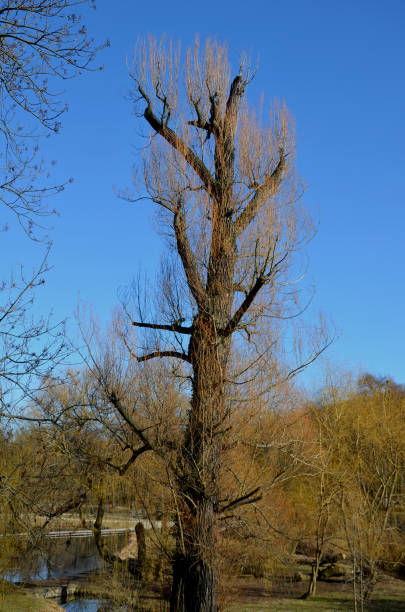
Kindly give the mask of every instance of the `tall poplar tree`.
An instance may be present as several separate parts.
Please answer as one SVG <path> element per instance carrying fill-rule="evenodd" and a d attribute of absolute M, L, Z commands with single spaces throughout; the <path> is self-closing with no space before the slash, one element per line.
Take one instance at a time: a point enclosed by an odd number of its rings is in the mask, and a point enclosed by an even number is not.
<path fill-rule="evenodd" d="M 311 236 L 311 222 L 299 203 L 301 191 L 295 170 L 294 125 L 284 104 L 274 102 L 265 120 L 249 108 L 245 95 L 252 76 L 244 61 L 233 78 L 226 47 L 209 40 L 202 50 L 198 41 L 187 51 L 185 63 L 181 62 L 179 47 L 162 45 L 151 39 L 139 45 L 132 72 L 136 112 L 150 130 L 143 167 L 143 181 L 148 197 L 158 206 L 160 227 L 168 234 L 175 263 L 166 262 L 159 293 L 162 321 L 149 321 L 143 313 L 131 325 L 150 332 L 149 342 L 136 349 L 128 344 L 132 354 L 140 363 L 161 358 L 180 360 L 190 372 L 189 406 L 174 470 L 177 513 L 176 531 L 177 549 L 173 566 L 172 611 L 217 611 L 216 578 L 216 543 L 218 519 L 229 509 L 260 499 L 260 489 L 251 490 L 239 498 L 231 499 L 220 488 L 220 471 L 232 421 L 232 395 L 244 379 L 233 371 L 234 351 L 245 351 L 252 359 L 242 372 L 266 363 L 270 346 L 263 348 L 261 333 L 267 321 L 292 315 L 296 303 L 295 277 L 297 252 Z M 315 349 L 305 363 L 314 359 L 320 349 Z M 116 396 L 112 398 L 117 406 L 121 400 Z"/>

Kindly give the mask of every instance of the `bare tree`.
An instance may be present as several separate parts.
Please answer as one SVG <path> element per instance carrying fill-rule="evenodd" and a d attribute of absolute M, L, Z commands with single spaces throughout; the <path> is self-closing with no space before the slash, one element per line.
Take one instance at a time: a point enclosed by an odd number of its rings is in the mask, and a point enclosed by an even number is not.
<path fill-rule="evenodd" d="M 98 48 L 89 37 L 80 17 L 75 11 L 85 0 L 1 0 L 0 5 L 0 201 L 3 217 L 2 230 L 6 229 L 9 220 L 17 220 L 28 237 L 36 241 L 46 241 L 42 219 L 54 212 L 47 207 L 44 197 L 63 189 L 64 185 L 51 186 L 45 171 L 46 167 L 40 156 L 39 145 L 41 137 L 59 130 L 61 116 L 68 107 L 61 86 L 64 81 L 77 75 L 83 70 L 92 69 L 92 61 Z M 34 421 L 34 417 L 25 413 L 26 403 L 41 388 L 43 381 L 66 353 L 63 325 L 53 325 L 48 317 L 33 319 L 31 311 L 35 290 L 45 282 L 44 278 L 48 269 L 47 256 L 50 248 L 47 244 L 45 255 L 36 270 L 29 274 L 21 268 L 0 283 L 0 422 L 5 431 L 12 420 L 14 424 L 12 430 L 16 433 L 15 423 Z M 23 490 L 27 482 L 29 467 L 25 458 L 20 466 L 4 464 L 1 468 L 0 496 L 6 507 L 10 500 L 11 515 L 17 520 L 17 506 L 26 516 L 28 499 Z M 22 489 L 12 485 L 18 481 L 24 485 Z M 19 480 L 14 477 L 19 470 L 23 476 Z M 32 456 L 34 474 L 36 456 Z"/>
<path fill-rule="evenodd" d="M 295 152 L 293 123 L 284 103 L 273 103 L 267 122 L 248 108 L 244 92 L 253 76 L 243 62 L 236 77 L 231 79 L 226 47 L 211 41 L 201 50 L 198 42 L 188 50 L 184 70 L 178 49 L 171 45 L 167 49 L 152 39 L 140 44 L 131 74 L 134 84 L 133 96 L 139 114 L 150 128 L 149 142 L 143 167 L 147 196 L 158 205 L 160 225 L 165 227 L 176 256 L 174 265 L 166 264 L 158 298 L 164 319 L 157 322 L 147 321 L 143 312 L 131 325 L 154 334 L 137 348 L 127 342 L 131 354 L 141 363 L 164 357 L 182 361 L 190 369 L 190 404 L 181 447 L 175 468 L 175 485 L 178 509 L 177 552 L 173 568 L 172 610 L 216 610 L 216 546 L 217 520 L 226 509 L 259 500 L 260 488 L 248 492 L 239 499 L 227 499 L 219 489 L 219 475 L 228 432 L 232 425 L 232 399 L 237 383 L 245 380 L 231 371 L 233 351 L 247 337 L 247 354 L 255 358 L 243 368 L 244 374 L 254 372 L 259 361 L 264 368 L 270 349 L 263 346 L 263 322 L 291 317 L 297 313 L 297 252 L 312 235 L 311 222 L 299 203 L 301 192 L 294 165 Z M 314 359 L 321 349 L 318 344 L 305 362 L 290 371 L 291 376 Z"/>
<path fill-rule="evenodd" d="M 71 0 L 4 0 L 0 4 L 0 201 L 3 205 L 3 218 L 7 219 L 14 214 L 25 233 L 32 239 L 41 240 L 42 217 L 52 214 L 42 198 L 63 189 L 63 185 L 49 186 L 39 154 L 39 138 L 48 132 L 58 132 L 60 125 L 60 119 L 67 106 L 63 93 L 59 91 L 61 82 L 77 75 L 83 70 L 90 68 L 97 48 L 89 37 L 79 15 L 74 13 L 75 7 L 86 2 Z M 64 350 L 63 331 L 52 326 L 49 320 L 34 321 L 29 315 L 34 289 L 43 284 L 48 267 L 47 262 L 48 247 L 40 267 L 29 275 L 23 271 L 2 282 L 0 289 L 3 298 L 0 313 L 0 334 L 2 342 L 0 367 L 1 401 L 4 416 L 10 416 L 10 403 L 22 397 L 30 387 L 34 377 L 42 378 L 51 364 Z"/>
<path fill-rule="evenodd" d="M 7 283 L 3 283 L 0 292 L 4 297 L 0 313 L 0 333 L 1 337 L 0 352 L 0 418 L 8 420 L 18 417 L 20 412 L 18 406 L 24 411 L 24 403 L 41 386 L 43 378 L 49 375 L 50 369 L 56 366 L 59 360 L 66 356 L 67 346 L 65 340 L 63 324 L 53 324 L 49 318 L 34 318 L 30 313 L 33 301 L 33 290 L 45 283 L 44 276 L 48 270 L 45 256 L 38 270 L 27 277 L 21 267 L 17 280 L 13 278 Z"/>
<path fill-rule="evenodd" d="M 63 185 L 56 186 L 46 185 L 39 181 L 43 176 L 44 164 L 39 155 L 38 138 L 46 132 L 59 132 L 61 116 L 67 109 L 65 97 L 60 90 L 61 82 L 77 75 L 83 70 L 90 69 L 97 48 L 89 37 L 80 16 L 75 11 L 80 4 L 87 4 L 87 0 L 3 0 L 0 4 L 0 135 L 2 139 L 0 169 L 0 201 L 15 214 L 24 231 L 32 238 L 36 237 L 34 229 L 40 227 L 40 219 L 53 212 L 44 205 L 43 197 L 61 190 Z"/>

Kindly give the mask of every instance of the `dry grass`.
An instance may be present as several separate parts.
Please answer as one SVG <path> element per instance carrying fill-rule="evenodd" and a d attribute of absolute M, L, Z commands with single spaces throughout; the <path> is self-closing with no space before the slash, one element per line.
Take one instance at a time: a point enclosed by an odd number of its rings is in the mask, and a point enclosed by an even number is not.
<path fill-rule="evenodd" d="M 0 612 L 63 612 L 63 609 L 55 603 L 44 599 L 30 596 L 24 593 L 16 586 L 4 581 L 0 581 Z"/>

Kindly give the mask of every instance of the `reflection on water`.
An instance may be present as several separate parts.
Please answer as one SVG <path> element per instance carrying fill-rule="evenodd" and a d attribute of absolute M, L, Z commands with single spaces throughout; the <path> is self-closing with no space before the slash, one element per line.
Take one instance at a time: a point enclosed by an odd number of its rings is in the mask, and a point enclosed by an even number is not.
<path fill-rule="evenodd" d="M 112 608 L 109 608 L 107 602 L 103 603 L 101 600 L 89 599 L 82 599 L 67 603 L 62 605 L 61 607 L 70 612 L 99 612 L 103 611 L 112 610 Z"/>
<path fill-rule="evenodd" d="M 36 549 L 31 548 L 27 541 L 22 540 L 18 542 L 12 562 L 8 566 L 5 578 L 14 582 L 41 580 L 86 572 L 103 566 L 92 537 L 73 537 L 53 539 L 48 538 L 41 542 L 41 547 Z M 126 534 L 107 536 L 109 548 L 114 551 L 123 547 L 126 542 Z"/>
<path fill-rule="evenodd" d="M 69 612 L 128 612 L 128 608 L 124 606 L 115 607 L 110 603 L 106 601 L 101 600 L 89 599 L 79 599 L 77 600 L 63 604 L 58 604 L 64 609 Z"/>

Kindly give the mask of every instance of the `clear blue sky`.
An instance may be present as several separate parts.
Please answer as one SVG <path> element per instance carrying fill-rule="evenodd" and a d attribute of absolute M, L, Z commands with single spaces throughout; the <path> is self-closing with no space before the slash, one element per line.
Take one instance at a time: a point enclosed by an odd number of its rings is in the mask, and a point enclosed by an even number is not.
<path fill-rule="evenodd" d="M 45 313 L 53 308 L 57 319 L 72 315 L 79 298 L 93 305 L 104 322 L 117 302 L 117 288 L 129 284 L 140 267 L 153 274 L 160 257 L 162 243 L 153 230 L 151 205 L 146 202 L 131 205 L 115 198 L 114 186 L 124 188 L 131 184 L 131 168 L 138 154 L 137 123 L 127 96 L 130 85 L 126 65 L 138 36 L 148 33 L 182 39 L 184 46 L 193 41 L 195 33 L 228 42 L 235 65 L 242 50 L 259 57 L 259 69 L 249 91 L 252 99 L 263 91 L 267 100 L 276 97 L 285 99 L 297 122 L 299 171 L 308 186 L 304 201 L 320 219 L 319 231 L 309 248 L 309 282 L 316 282 L 315 310 L 321 310 L 342 333 L 329 352 L 329 358 L 344 366 L 393 376 L 398 382 L 405 382 L 404 270 L 405 220 L 405 2 L 401 0 L 273 0 L 184 2 L 179 0 L 147 2 L 98 0 L 97 11 L 85 10 L 85 21 L 89 31 L 98 40 L 110 39 L 112 45 L 99 56 L 105 70 L 89 74 L 67 84 L 66 94 L 70 108 L 64 119 L 61 134 L 51 138 L 42 146 L 45 157 L 57 160 L 54 175 L 56 180 L 73 177 L 75 182 L 51 203 L 60 213 L 51 236 L 55 243 L 49 260 L 53 267 L 45 287 L 38 292 L 36 310 Z M 3 235 L 3 277 L 12 263 L 24 263 L 28 268 L 40 259 L 41 248 L 31 245 L 16 228 Z"/>

